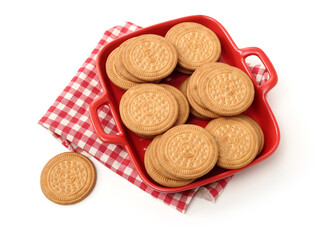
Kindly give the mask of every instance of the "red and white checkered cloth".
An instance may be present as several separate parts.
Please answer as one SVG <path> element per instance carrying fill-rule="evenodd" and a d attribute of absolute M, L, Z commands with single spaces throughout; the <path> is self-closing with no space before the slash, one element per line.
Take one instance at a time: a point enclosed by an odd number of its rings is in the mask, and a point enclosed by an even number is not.
<path fill-rule="evenodd" d="M 39 124 L 47 129 L 68 149 L 85 155 L 93 161 L 98 160 L 107 167 L 138 187 L 156 198 L 184 213 L 188 206 L 194 196 L 200 197 L 214 202 L 222 190 L 224 189 L 231 177 L 218 181 L 202 187 L 178 193 L 164 193 L 158 192 L 145 185 L 135 170 L 129 158 L 128 154 L 121 145 L 103 143 L 96 135 L 90 121 L 88 109 L 91 102 L 103 94 L 96 68 L 96 58 L 99 51 L 103 46 L 117 38 L 134 31 L 140 29 L 140 27 L 127 21 L 124 25 L 114 27 L 106 31 L 96 47 L 73 78 L 46 113 L 39 121 Z M 111 134 L 116 134 L 118 131 L 108 106 L 103 106 L 99 108 L 98 114 L 105 131 Z M 266 81 L 268 77 L 264 69 L 259 66 L 251 66 L 251 70 L 261 84 Z"/>

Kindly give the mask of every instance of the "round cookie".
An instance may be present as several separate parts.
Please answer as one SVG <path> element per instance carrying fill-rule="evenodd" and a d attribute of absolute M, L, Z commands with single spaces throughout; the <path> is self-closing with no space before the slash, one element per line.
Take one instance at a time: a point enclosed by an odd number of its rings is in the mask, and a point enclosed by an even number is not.
<path fill-rule="evenodd" d="M 192 79 L 190 78 L 188 83 L 187 90 L 187 98 L 190 105 L 195 112 L 199 114 L 198 116 L 202 116 L 202 117 L 207 119 L 212 118 L 216 118 L 220 117 L 218 114 L 205 107 L 204 105 L 199 102 L 197 102 L 201 100 L 198 100 L 193 97 L 189 86 Z"/>
<path fill-rule="evenodd" d="M 144 165 L 146 170 L 148 174 L 153 180 L 161 185 L 168 187 L 179 187 L 187 185 L 193 182 L 194 180 L 195 179 L 186 180 L 182 179 L 174 180 L 176 179 L 171 179 L 162 174 L 158 171 L 157 171 L 152 162 L 152 143 L 151 143 L 146 150 L 144 157 Z"/>
<path fill-rule="evenodd" d="M 205 128 L 209 132 L 212 134 L 217 142 L 219 149 L 219 155 L 217 163 L 218 166 L 227 169 L 236 169 L 241 168 L 247 165 L 254 160 L 258 152 L 260 143 L 259 140 L 258 135 L 256 131 L 247 120 L 239 117 L 223 117 L 221 118 L 215 119 L 209 122 Z"/>
<path fill-rule="evenodd" d="M 128 80 L 129 81 L 137 83 L 143 83 L 143 81 L 130 74 L 125 67 L 124 62 L 123 56 L 125 48 L 126 48 L 127 44 L 135 39 L 135 37 L 133 38 L 131 38 L 123 42 L 118 48 L 118 50 L 116 54 L 116 69 L 122 77 Z"/>
<path fill-rule="evenodd" d="M 162 134 L 157 136 L 153 139 L 153 140 L 150 145 L 152 146 L 151 155 L 152 153 L 152 163 L 155 169 L 161 174 L 168 178 L 175 180 L 181 180 L 181 178 L 176 177 L 171 174 L 168 173 L 163 167 L 158 159 L 158 155 L 160 144 L 160 140 L 162 136 Z"/>
<path fill-rule="evenodd" d="M 248 116 L 242 114 L 238 116 L 241 117 L 251 123 L 252 127 L 256 130 L 260 140 L 260 146 L 257 154 L 258 156 L 261 152 L 264 146 L 264 135 L 262 130 L 259 124 L 254 120 Z"/>
<path fill-rule="evenodd" d="M 179 89 L 186 98 L 187 98 L 187 88 L 189 81 L 190 76 L 182 82 L 179 88 Z"/>
<path fill-rule="evenodd" d="M 178 57 L 177 52 L 174 46 L 167 40 L 163 37 L 153 34 L 145 34 L 135 38 L 128 42 L 122 54 L 122 57 L 124 61 L 124 65 L 128 72 L 132 75 L 139 79 L 147 81 L 154 81 L 162 79 L 166 77 L 172 73 L 175 68 L 177 64 Z"/>
<path fill-rule="evenodd" d="M 176 25 L 169 29 L 169 30 L 166 34 L 165 38 L 169 40 L 176 48 L 178 53 L 179 58 L 178 63 L 182 68 L 190 70 L 194 70 L 205 63 L 214 62 L 218 60 L 220 56 L 221 52 L 221 44 L 217 36 L 213 31 L 206 27 L 200 24 L 192 22 L 185 22 Z"/>
<path fill-rule="evenodd" d="M 257 122 L 252 119 L 251 119 L 254 124 L 255 125 L 258 132 L 260 136 L 261 142 L 260 140 L 260 145 L 257 155 L 258 155 L 262 152 L 264 145 L 264 140 L 265 142 L 264 135 L 264 134 L 260 126 Z"/>
<path fill-rule="evenodd" d="M 201 177 L 210 171 L 216 164 L 218 156 L 218 149 L 217 144 L 214 138 L 210 133 L 200 126 L 189 124 L 183 124 L 172 128 L 163 134 L 160 140 L 159 156 L 158 160 L 159 160 L 164 169 L 174 176 L 183 179 L 193 179 Z"/>
<path fill-rule="evenodd" d="M 232 116 L 237 115 L 245 111 L 252 103 L 254 99 L 254 87 L 252 82 L 248 75 L 239 69 L 228 65 L 226 66 L 217 67 L 210 65 L 205 68 L 203 73 L 200 74 L 198 79 L 199 83 L 198 87 L 198 91 L 201 101 L 206 108 L 222 116 Z"/>
<path fill-rule="evenodd" d="M 40 181 L 42 191 L 47 198 L 51 201 L 63 205 L 74 204 L 84 199 L 92 190 L 96 181 L 96 171 L 94 166 L 90 160 L 82 154 L 71 152 L 66 152 L 57 155 L 48 161 L 42 171 Z"/>
<path fill-rule="evenodd" d="M 117 48 L 113 50 L 109 55 L 106 62 L 106 72 L 109 78 L 115 85 L 124 90 L 127 90 L 133 86 L 135 86 L 137 83 L 127 80 L 127 79 L 120 75 L 116 68 L 116 57 L 118 49 L 119 48 Z"/>
<path fill-rule="evenodd" d="M 181 91 L 174 87 L 170 85 L 166 84 L 158 84 L 163 87 L 174 95 L 175 99 L 176 98 L 179 105 L 179 110 L 178 117 L 174 125 L 174 126 L 182 124 L 184 124 L 187 120 L 189 116 L 190 111 L 190 107 L 187 99 L 182 93 Z"/>
<path fill-rule="evenodd" d="M 179 89 L 188 100 L 187 93 L 187 87 L 189 82 L 189 78 L 191 77 L 189 77 L 183 81 L 180 86 Z M 206 120 L 210 119 L 200 114 L 190 106 L 190 113 L 195 117 L 199 119 Z"/>
<path fill-rule="evenodd" d="M 224 63 L 216 62 L 211 62 L 213 63 L 208 63 L 203 65 L 197 69 L 195 71 L 190 77 L 190 82 L 189 80 L 188 86 L 190 89 L 191 94 L 198 104 L 202 106 L 204 105 L 201 100 L 198 91 L 198 87 L 200 84 L 201 79 L 201 75 L 205 73 L 207 71 L 212 68 L 212 69 L 222 67 L 231 66 L 229 65 Z"/>
<path fill-rule="evenodd" d="M 119 106 L 120 115 L 122 120 L 126 127 L 135 133 L 144 136 L 152 136 L 160 134 L 166 131 L 174 125 L 178 117 L 179 107 L 176 98 L 167 90 L 157 84 L 149 83 L 143 83 L 135 86 L 126 91 L 122 97 Z"/>

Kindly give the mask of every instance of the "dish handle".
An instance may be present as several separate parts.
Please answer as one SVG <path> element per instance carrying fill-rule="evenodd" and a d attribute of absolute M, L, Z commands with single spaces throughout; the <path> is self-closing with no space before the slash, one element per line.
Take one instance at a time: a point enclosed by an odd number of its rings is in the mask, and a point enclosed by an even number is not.
<path fill-rule="evenodd" d="M 107 94 L 103 94 L 103 95 L 93 101 L 89 106 L 90 118 L 95 131 L 98 136 L 103 142 L 115 144 L 120 144 L 124 145 L 128 143 L 127 142 L 123 131 L 123 127 L 122 126 L 118 120 L 118 116 L 113 106 L 113 105 L 107 96 Z M 99 119 L 98 112 L 99 107 L 103 105 L 108 105 L 109 109 L 110 107 L 111 112 L 116 124 L 119 133 L 115 135 L 109 134 L 106 133 L 103 128 Z"/>
<path fill-rule="evenodd" d="M 262 90 L 265 97 L 267 93 L 277 84 L 278 80 L 277 74 L 271 62 L 265 53 L 260 49 L 256 47 L 248 47 L 246 48 L 240 49 L 240 53 L 244 62 L 245 67 L 246 65 L 245 59 L 249 56 L 254 55 L 258 57 L 261 61 L 269 74 L 269 79 L 262 85 L 260 87 Z"/>

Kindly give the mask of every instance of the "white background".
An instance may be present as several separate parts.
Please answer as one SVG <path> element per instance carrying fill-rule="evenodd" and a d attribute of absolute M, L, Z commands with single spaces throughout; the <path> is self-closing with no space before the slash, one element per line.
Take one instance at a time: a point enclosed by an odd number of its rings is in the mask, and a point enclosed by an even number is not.
<path fill-rule="evenodd" d="M 0 135 L 1 139 L 0 192 L 0 239 L 127 239 L 138 237 L 145 239 L 278 239 L 298 237 L 312 239 L 323 239 L 324 235 L 321 229 L 323 221 L 323 169 L 324 165 L 323 150 L 323 99 L 324 77 L 323 73 L 324 39 L 323 29 L 324 17 L 320 1 L 227 1 L 122 1 L 49 1 L 0 1 L 0 59 L 1 79 L 0 94 L 1 114 Z M 95 189 L 83 202 L 70 206 L 61 206 L 48 201 L 41 192 L 39 179 L 42 168 L 51 157 L 67 150 L 43 128 L 36 123 L 72 78 L 100 39 L 105 30 L 129 20 L 143 27 L 168 20 L 194 14 L 202 14 L 210 16 L 222 23 L 240 48 L 254 46 L 264 50 L 276 68 L 279 78 L 278 84 L 267 97 L 281 129 L 281 142 L 276 152 L 265 161 L 236 175 L 214 204 L 195 197 L 184 215 L 152 197 L 95 161 L 98 177 Z"/>

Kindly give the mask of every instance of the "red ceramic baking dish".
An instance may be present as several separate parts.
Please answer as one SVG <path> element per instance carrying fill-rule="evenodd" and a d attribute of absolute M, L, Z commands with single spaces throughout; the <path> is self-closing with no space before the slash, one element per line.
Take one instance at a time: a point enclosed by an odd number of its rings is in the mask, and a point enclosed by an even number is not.
<path fill-rule="evenodd" d="M 277 74 L 270 60 L 262 50 L 256 47 L 238 48 L 224 27 L 217 21 L 211 17 L 200 15 L 194 15 L 180 18 L 161 23 L 141 29 L 135 32 L 126 35 L 117 39 L 103 47 L 98 55 L 96 64 L 104 94 L 90 104 L 90 115 L 93 126 L 98 136 L 103 142 L 123 145 L 127 151 L 131 160 L 139 175 L 148 186 L 157 191 L 170 193 L 183 191 L 198 187 L 225 178 L 252 166 L 264 160 L 272 154 L 276 149 L 279 143 L 280 135 L 278 125 L 266 99 L 267 93 L 277 84 Z M 124 91 L 114 85 L 109 79 L 106 73 L 105 66 L 106 60 L 109 54 L 124 41 L 130 38 L 144 34 L 156 34 L 164 36 L 171 27 L 182 22 L 195 22 L 204 25 L 216 33 L 220 40 L 222 47 L 220 61 L 239 68 L 248 74 L 252 80 L 255 88 L 255 98 L 253 103 L 249 109 L 244 113 L 258 122 L 264 132 L 265 142 L 263 150 L 257 158 L 247 166 L 243 168 L 234 170 L 228 170 L 216 167 L 207 174 L 194 182 L 188 185 L 181 187 L 171 188 L 162 186 L 152 180 L 145 170 L 144 161 L 144 154 L 148 145 L 152 140 L 139 137 L 125 127 L 121 120 L 119 112 L 119 103 Z M 249 55 L 255 55 L 262 61 L 269 74 L 269 79 L 261 86 L 259 86 L 249 69 L 245 60 Z M 103 105 L 108 105 L 115 120 L 119 132 L 116 136 L 108 134 L 103 130 L 97 113 L 98 108 Z M 162 81 L 177 87 L 189 76 L 175 72 Z M 205 127 L 209 121 L 200 120 L 191 116 L 186 123 L 196 124 Z"/>

